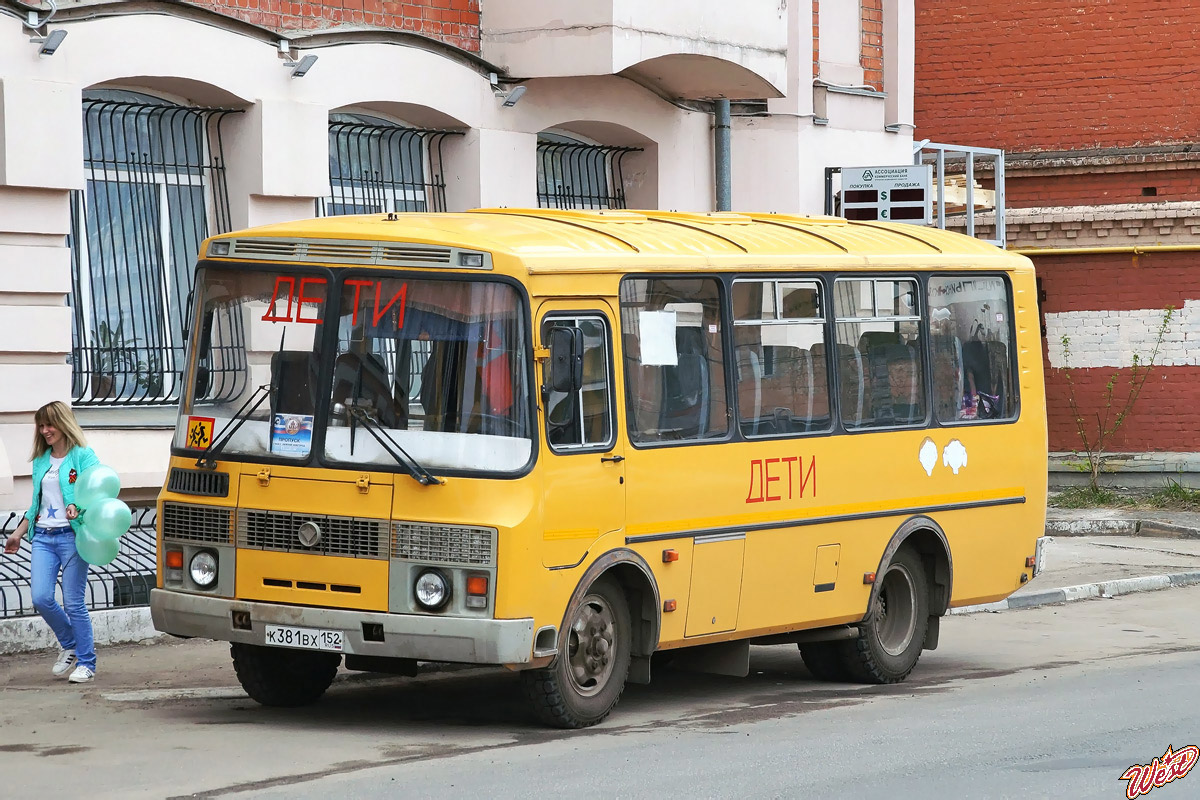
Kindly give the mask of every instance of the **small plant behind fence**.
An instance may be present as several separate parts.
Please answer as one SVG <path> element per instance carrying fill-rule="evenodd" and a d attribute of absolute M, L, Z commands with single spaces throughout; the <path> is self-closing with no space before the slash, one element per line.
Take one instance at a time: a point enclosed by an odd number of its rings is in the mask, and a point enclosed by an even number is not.
<path fill-rule="evenodd" d="M 156 584 L 157 559 L 155 530 L 156 514 L 155 508 L 133 508 L 133 523 L 128 533 L 121 537 L 119 556 L 108 565 L 89 567 L 85 601 L 91 611 L 148 605 L 150 591 Z M 34 615 L 30 591 L 30 545 L 25 541 L 16 555 L 0 555 L 0 619 Z M 0 528 L 0 533 L 7 537 L 20 522 L 21 512 L 10 512 Z"/>

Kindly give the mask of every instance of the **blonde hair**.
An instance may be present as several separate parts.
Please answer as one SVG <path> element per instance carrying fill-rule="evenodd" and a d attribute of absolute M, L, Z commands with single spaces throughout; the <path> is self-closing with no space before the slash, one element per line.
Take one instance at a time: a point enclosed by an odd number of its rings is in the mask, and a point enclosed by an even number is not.
<path fill-rule="evenodd" d="M 38 429 L 42 424 L 47 424 L 57 428 L 70 445 L 82 447 L 86 446 L 86 442 L 83 432 L 72 411 L 68 405 L 60 401 L 54 401 L 39 408 L 35 413 L 35 427 L 33 449 L 30 461 L 39 457 L 51 449 Z"/>

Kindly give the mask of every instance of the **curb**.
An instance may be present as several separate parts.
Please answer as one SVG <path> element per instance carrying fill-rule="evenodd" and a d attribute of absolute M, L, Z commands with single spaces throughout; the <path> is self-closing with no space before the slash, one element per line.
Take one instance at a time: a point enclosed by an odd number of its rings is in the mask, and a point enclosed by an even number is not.
<path fill-rule="evenodd" d="M 96 647 L 148 641 L 167 637 L 153 629 L 149 607 L 134 607 L 132 608 L 95 610 L 90 613 Z M 37 614 L 0 620 L 0 655 L 30 652 L 57 647 L 57 642 L 48 625 Z"/>
<path fill-rule="evenodd" d="M 997 612 L 1006 610 L 1027 608 L 1093 598 L 1109 598 L 1125 594 L 1200 584 L 1200 571 L 1119 579 L 1109 581 L 1061 588 L 1012 596 L 999 602 L 949 609 L 949 614 L 967 614 L 983 612 Z"/>
<path fill-rule="evenodd" d="M 1089 519 L 1081 520 L 1059 519 L 1048 519 L 1045 526 L 1045 535 L 1074 536 L 1139 536 L 1200 539 L 1200 529 L 1152 520 L 1122 519 Z"/>

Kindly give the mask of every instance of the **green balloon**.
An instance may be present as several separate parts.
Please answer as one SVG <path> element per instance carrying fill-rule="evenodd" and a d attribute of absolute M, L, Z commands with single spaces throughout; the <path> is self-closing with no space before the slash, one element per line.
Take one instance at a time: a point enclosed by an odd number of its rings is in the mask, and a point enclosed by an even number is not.
<path fill-rule="evenodd" d="M 85 528 L 94 539 L 114 541 L 128 531 L 132 521 L 132 513 L 128 506 L 123 502 L 114 498 L 106 498 L 88 507 L 84 515 Z"/>
<path fill-rule="evenodd" d="M 86 526 L 83 531 L 76 537 L 76 549 L 83 560 L 92 565 L 101 566 L 107 565 L 115 559 L 119 552 L 120 542 L 116 539 L 97 539 Z"/>
<path fill-rule="evenodd" d="M 117 473 L 109 467 L 102 465 L 96 465 L 86 470 L 78 476 L 74 494 L 75 504 L 81 508 L 89 508 L 104 499 L 117 497 L 121 487 L 120 479 Z"/>

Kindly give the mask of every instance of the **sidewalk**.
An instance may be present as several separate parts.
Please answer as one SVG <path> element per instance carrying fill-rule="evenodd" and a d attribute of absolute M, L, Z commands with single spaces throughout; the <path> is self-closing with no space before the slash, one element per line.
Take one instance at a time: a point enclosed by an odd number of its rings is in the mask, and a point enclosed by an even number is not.
<path fill-rule="evenodd" d="M 1200 584 L 1200 513 L 1111 509 L 1052 509 L 1047 512 L 1045 570 L 1006 600 L 990 604 L 952 609 L 955 614 L 1024 608 L 1054 603 Z"/>

